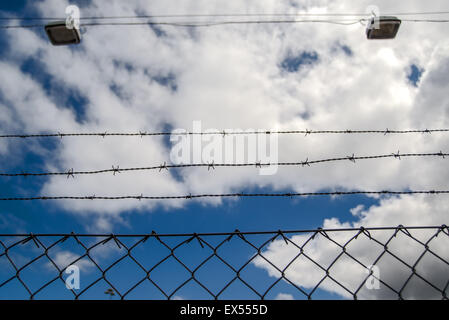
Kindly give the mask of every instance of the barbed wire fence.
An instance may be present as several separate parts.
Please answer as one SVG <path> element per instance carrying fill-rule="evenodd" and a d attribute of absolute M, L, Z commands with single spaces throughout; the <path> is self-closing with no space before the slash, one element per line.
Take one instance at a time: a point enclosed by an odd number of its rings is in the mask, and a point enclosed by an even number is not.
<path fill-rule="evenodd" d="M 130 299 L 275 299 L 285 293 L 296 299 L 319 299 L 327 296 L 357 299 L 409 299 L 422 298 L 447 300 L 449 288 L 449 228 L 445 225 L 441 226 L 323 229 L 286 231 L 213 233 L 173 234 L 159 234 L 154 231 L 149 234 L 0 234 L 0 299 L 98 299 L 103 298 Z M 109 169 L 90 171 L 31 172 L 0 173 L 1 177 L 65 176 L 72 179 L 77 175 L 108 173 L 117 174 L 129 171 L 164 171 L 174 168 L 206 167 L 209 171 L 221 167 L 261 167 L 273 165 L 307 167 L 315 164 L 342 161 L 377 160 L 386 158 L 431 157 L 445 159 L 449 154 L 440 151 L 435 153 L 402 153 L 398 151 L 390 154 L 365 156 L 349 156 L 291 162 L 264 163 L 260 162 L 231 164 L 223 163 L 163 164 L 157 166 L 124 168 L 117 165 Z M 178 195 L 68 196 L 0 197 L 0 201 L 69 200 L 167 200 L 208 198 L 289 197 L 364 195 L 447 195 L 449 190 L 418 190 L 392 191 L 343 190 L 316 192 L 193 194 Z M 23 138 L 44 138 L 130 136 L 219 135 L 223 136 L 234 135 L 302 134 L 306 137 L 315 134 L 421 134 L 449 132 L 449 129 L 403 130 L 328 130 L 316 131 L 307 130 L 275 131 L 270 130 L 198 132 L 68 133 L 0 135 L 2 139 Z M 78 288 L 67 288 L 68 270 L 73 266 L 79 268 L 82 285 Z"/>
<path fill-rule="evenodd" d="M 240 297 L 247 299 L 276 299 L 281 292 L 287 292 L 296 299 L 319 299 L 330 292 L 347 299 L 406 299 L 425 298 L 447 300 L 449 291 L 449 228 L 445 225 L 439 226 L 327 229 L 285 231 L 213 233 L 173 234 L 159 234 L 154 231 L 148 234 L 0 234 L 0 299 L 45 299 L 57 297 L 61 299 L 192 299 L 226 299 Z M 81 284 L 79 288 L 66 288 L 68 267 L 79 266 Z M 378 287 L 369 285 L 377 282 Z"/>

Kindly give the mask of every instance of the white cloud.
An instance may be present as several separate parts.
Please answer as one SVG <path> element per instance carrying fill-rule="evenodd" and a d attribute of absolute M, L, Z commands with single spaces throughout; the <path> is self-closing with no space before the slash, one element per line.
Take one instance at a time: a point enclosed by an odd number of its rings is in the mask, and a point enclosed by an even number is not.
<path fill-rule="evenodd" d="M 85 258 L 75 262 L 80 256 L 76 254 L 69 251 L 61 251 L 56 253 L 52 259 L 59 269 L 63 269 L 69 266 L 74 265 L 78 267 L 82 272 L 87 272 L 95 266 L 91 261 Z M 54 265 L 49 261 L 46 266 L 51 269 L 54 269 Z"/>
<path fill-rule="evenodd" d="M 441 291 L 445 290 L 447 295 L 449 289 L 444 287 L 449 279 L 449 234 L 442 233 L 431 239 L 437 230 L 409 230 L 410 234 L 417 239 L 420 243 L 400 232 L 393 238 L 394 230 L 390 231 L 370 231 L 370 235 L 382 244 L 377 243 L 364 234 L 360 235 L 346 246 L 346 254 L 340 255 L 343 249 L 321 234 L 310 240 L 311 234 L 298 235 L 291 237 L 291 241 L 303 247 L 305 255 L 301 255 L 284 271 L 286 278 L 309 291 L 319 284 L 319 288 L 349 298 L 361 287 L 356 296 L 360 299 L 397 299 L 402 288 L 402 297 L 408 299 L 442 299 Z M 405 224 L 409 226 L 425 225 L 429 226 L 447 224 L 447 212 L 449 206 L 445 199 L 403 196 L 399 198 L 384 199 L 380 203 L 365 210 L 357 209 L 359 219 L 353 223 L 344 223 L 334 218 L 325 220 L 323 229 L 371 227 L 378 227 Z M 284 241 L 276 241 L 269 245 L 262 255 L 282 271 L 299 253 L 299 249 L 290 243 L 286 245 Z M 366 267 L 375 264 L 379 269 L 380 289 L 371 291 L 364 283 L 368 275 Z M 328 236 L 342 246 L 358 233 L 356 232 L 327 232 Z M 259 256 L 254 261 L 255 265 L 264 269 L 273 277 L 280 277 L 279 272 Z M 426 280 L 414 275 L 407 284 L 408 277 L 412 274 L 411 266 L 415 266 L 416 273 Z M 377 262 L 376 260 L 384 251 L 384 245 L 391 238 L 387 246 L 390 253 L 385 253 Z M 329 276 L 320 285 L 320 282 L 326 275 L 325 270 L 329 267 Z M 425 250 L 424 243 L 428 243 L 429 251 L 422 256 Z M 440 290 L 436 290 L 425 281 L 429 282 Z M 436 253 L 439 257 L 434 256 L 430 251 Z M 331 277 L 341 284 L 336 283 Z"/>
<path fill-rule="evenodd" d="M 279 293 L 276 297 L 275 300 L 294 300 L 294 297 L 290 294 L 283 293 Z"/>
<path fill-rule="evenodd" d="M 364 205 L 360 205 L 356 206 L 357 207 L 351 209 L 350 211 L 352 215 L 357 217 L 358 216 L 362 213 L 365 207 Z"/>

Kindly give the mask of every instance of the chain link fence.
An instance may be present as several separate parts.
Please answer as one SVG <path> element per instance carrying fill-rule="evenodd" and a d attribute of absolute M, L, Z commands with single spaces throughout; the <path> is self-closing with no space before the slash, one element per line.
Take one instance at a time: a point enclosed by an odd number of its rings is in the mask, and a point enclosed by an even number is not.
<path fill-rule="evenodd" d="M 449 290 L 449 228 L 444 226 L 329 229 L 262 232 L 245 232 L 186 234 L 158 234 L 154 232 L 141 235 L 109 234 L 20 234 L 0 235 L 0 299 L 235 299 L 447 299 Z"/>

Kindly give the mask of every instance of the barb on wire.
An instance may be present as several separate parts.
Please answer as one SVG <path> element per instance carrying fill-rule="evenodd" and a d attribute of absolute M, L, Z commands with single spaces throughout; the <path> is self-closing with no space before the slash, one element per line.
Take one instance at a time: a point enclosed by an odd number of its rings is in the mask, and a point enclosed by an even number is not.
<path fill-rule="evenodd" d="M 39 172 L 41 173 L 24 172 L 23 170 L 19 173 L 0 173 L 0 177 L 23 177 L 54 176 L 60 176 L 75 177 L 75 175 L 90 175 L 108 173 L 112 172 L 114 176 L 118 173 L 134 171 L 152 171 L 157 170 L 160 172 L 163 170 L 167 170 L 174 168 L 193 168 L 202 167 L 215 170 L 216 167 L 251 167 L 260 168 L 264 166 L 293 166 L 302 167 L 325 163 L 346 161 L 348 160 L 354 163 L 358 160 L 374 160 L 390 158 L 395 158 L 401 160 L 401 157 L 406 158 L 410 158 L 439 157 L 444 159 L 449 153 L 443 153 L 442 151 L 435 153 L 400 153 L 399 151 L 396 153 L 382 155 L 360 156 L 355 156 L 353 153 L 352 156 L 341 157 L 312 160 L 306 159 L 305 161 L 295 162 L 271 162 L 263 163 L 259 161 L 252 163 L 214 163 L 216 162 L 206 163 L 178 164 L 167 164 L 165 161 L 163 164 L 156 166 L 142 167 L 120 168 L 119 166 L 108 169 L 88 171 L 74 171 L 73 168 L 65 172 Z"/>
<path fill-rule="evenodd" d="M 351 155 L 353 156 L 348 156 L 347 159 L 352 162 L 355 163 L 356 163 L 356 159 L 355 161 L 356 158 L 354 154 Z"/>
<path fill-rule="evenodd" d="M 310 168 L 310 163 L 308 159 L 308 158 L 303 162 L 301 162 L 301 166 L 305 167 L 303 166 L 309 166 Z"/>
<path fill-rule="evenodd" d="M 169 170 L 169 168 L 168 170 L 169 166 L 167 166 L 166 162 L 165 162 L 158 167 L 160 173 L 164 168 L 167 172 Z M 128 169 L 127 171 L 129 171 Z"/>
<path fill-rule="evenodd" d="M 133 137 L 158 136 L 173 136 L 212 135 L 220 135 L 224 136 L 229 135 L 258 135 L 270 133 L 271 134 L 303 134 L 306 136 L 314 134 L 381 134 L 385 135 L 392 134 L 442 133 L 449 133 L 449 129 L 427 129 L 421 130 L 417 129 L 407 130 L 389 130 L 388 128 L 385 130 L 308 130 L 266 130 L 230 131 L 228 132 L 224 130 L 220 131 L 194 132 L 151 132 L 143 131 L 127 133 L 112 132 L 90 133 L 60 133 L 28 134 L 0 134 L 0 138 L 19 138 L 24 139 L 29 138 L 78 137 L 90 137 L 123 136 Z"/>
<path fill-rule="evenodd" d="M 142 200 L 144 196 L 143 197 L 143 193 L 139 194 L 141 195 L 135 197 L 135 199 L 139 200 L 140 202 Z"/>
<path fill-rule="evenodd" d="M 71 169 L 67 171 L 67 179 L 71 178 L 69 177 L 75 178 L 74 174 L 74 170 L 72 167 Z"/>
<path fill-rule="evenodd" d="M 115 173 L 120 173 L 120 169 L 118 165 L 117 166 L 117 167 L 112 166 L 112 171 L 114 176 L 117 174 Z M 72 173 L 73 175 L 73 170 Z"/>
<path fill-rule="evenodd" d="M 396 158 L 400 160 L 401 160 L 401 155 L 399 149 L 397 153 L 393 153 L 392 155 Z"/>
<path fill-rule="evenodd" d="M 65 284 L 64 270 L 83 261 L 85 267 L 81 287 L 66 291 L 76 300 L 87 297 L 97 299 L 106 298 L 101 291 L 91 289 L 100 281 L 104 281 L 111 292 L 121 300 L 140 298 L 155 299 L 173 299 L 176 293 L 193 285 L 204 289 L 208 298 L 216 300 L 242 293 L 241 286 L 247 288 L 244 299 L 273 299 L 280 293 L 276 286 L 281 280 L 295 294 L 295 298 L 315 299 L 317 289 L 331 292 L 345 298 L 364 299 L 391 297 L 410 299 L 448 299 L 449 261 L 443 250 L 449 234 L 448 225 L 407 227 L 400 225 L 389 227 L 329 228 L 265 231 L 206 233 L 159 234 L 154 231 L 148 234 L 31 234 L 0 234 L 0 257 L 5 267 L 0 282 L 0 297 L 7 297 L 10 290 L 20 294 L 19 299 L 58 299 L 66 286 L 50 286 L 57 283 Z M 255 267 L 269 271 L 258 276 L 257 285 L 249 279 Z M 65 260 L 57 259 L 64 242 L 64 249 L 75 253 Z M 413 245 L 418 255 L 408 255 L 401 252 L 401 247 Z M 379 290 L 370 290 L 367 284 L 376 281 L 379 285 Z M 109 246 L 106 252 L 102 246 L 114 240 L 115 246 Z M 381 277 L 373 270 L 381 267 Z M 193 290 L 191 298 L 196 299 L 197 290 Z M 204 274 L 214 274 L 213 281 L 208 277 Z M 144 287 L 148 295 L 140 296 Z M 388 268 L 393 263 L 401 268 Z M 146 241 L 153 237 L 158 241 Z M 34 245 L 26 245 L 32 241 Z"/>

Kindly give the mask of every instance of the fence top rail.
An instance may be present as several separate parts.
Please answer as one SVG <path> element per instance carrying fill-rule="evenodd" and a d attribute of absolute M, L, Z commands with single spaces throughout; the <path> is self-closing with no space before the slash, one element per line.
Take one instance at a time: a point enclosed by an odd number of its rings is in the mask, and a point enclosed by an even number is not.
<path fill-rule="evenodd" d="M 403 226 L 371 227 L 345 228 L 323 228 L 309 229 L 287 230 L 265 231 L 246 231 L 244 232 L 237 230 L 230 232 L 200 233 L 157 233 L 153 231 L 150 233 L 123 234 L 117 233 L 102 233 L 98 234 L 76 233 L 19 233 L 15 234 L 11 233 L 0 234 L 0 237 L 30 237 L 28 236 L 37 237 L 68 237 L 72 236 L 83 237 L 110 237 L 111 235 L 117 237 L 181 237 L 204 236 L 216 236 L 239 235 L 258 235 L 277 234 L 281 233 L 286 234 L 305 233 L 328 232 L 335 232 L 368 231 L 375 231 L 402 230 L 445 229 L 449 231 L 449 227 L 444 224 L 439 226 Z"/>

